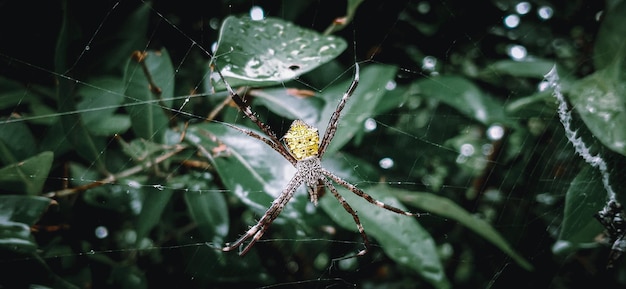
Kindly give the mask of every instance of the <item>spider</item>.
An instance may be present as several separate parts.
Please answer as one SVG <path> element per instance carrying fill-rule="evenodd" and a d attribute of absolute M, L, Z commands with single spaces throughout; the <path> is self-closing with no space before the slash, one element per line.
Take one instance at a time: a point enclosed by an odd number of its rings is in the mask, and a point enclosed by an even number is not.
<path fill-rule="evenodd" d="M 219 69 L 216 70 L 226 87 L 232 99 L 245 115 L 258 126 L 266 136 L 262 136 L 252 131 L 241 128 L 236 129 L 254 138 L 264 142 L 280 154 L 298 170 L 278 197 L 272 203 L 270 207 L 254 226 L 250 227 L 240 238 L 231 243 L 226 243 L 221 251 L 227 252 L 238 248 L 249 239 L 252 239 L 239 253 L 240 257 L 245 255 L 267 230 L 293 196 L 296 191 L 302 184 L 306 185 L 311 200 L 316 206 L 322 188 L 327 187 L 344 208 L 352 217 L 364 242 L 365 248 L 359 251 L 356 256 L 366 255 L 370 247 L 370 242 L 356 212 L 338 192 L 333 182 L 342 186 L 371 203 L 377 206 L 401 215 L 412 216 L 419 216 L 419 214 L 411 213 L 384 203 L 375 199 L 352 184 L 342 179 L 321 166 L 321 159 L 333 138 L 336 132 L 341 113 L 346 103 L 357 87 L 359 80 L 359 65 L 355 62 L 355 71 L 353 80 L 341 99 L 330 119 L 323 137 L 320 142 L 318 129 L 307 124 L 301 120 L 295 120 L 283 137 L 284 145 L 278 138 L 271 128 L 260 120 L 257 115 L 232 88 L 226 81 Z"/>

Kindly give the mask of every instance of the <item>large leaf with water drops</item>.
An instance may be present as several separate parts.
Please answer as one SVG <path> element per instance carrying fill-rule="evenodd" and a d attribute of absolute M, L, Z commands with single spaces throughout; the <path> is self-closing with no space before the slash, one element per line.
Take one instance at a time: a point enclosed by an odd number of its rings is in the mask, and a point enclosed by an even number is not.
<path fill-rule="evenodd" d="M 607 68 L 599 71 L 587 77 L 576 82 L 573 86 L 570 92 L 570 101 L 586 125 L 594 135 L 606 146 L 612 150 L 626 156 L 626 130 L 623 125 L 626 121 L 626 88 L 617 74 L 618 70 L 616 69 Z"/>
<path fill-rule="evenodd" d="M 225 19 L 221 28 L 218 43 L 218 47 L 214 54 L 215 60 L 224 76 L 231 86 L 251 85 L 257 87 L 271 85 L 293 79 L 299 75 L 307 72 L 337 57 L 348 46 L 344 40 L 335 36 L 326 36 L 312 30 L 300 27 L 278 18 L 268 18 L 261 20 L 253 20 L 248 17 L 231 17 Z M 213 84 L 218 90 L 225 89 L 222 81 L 218 78 L 212 78 Z"/>

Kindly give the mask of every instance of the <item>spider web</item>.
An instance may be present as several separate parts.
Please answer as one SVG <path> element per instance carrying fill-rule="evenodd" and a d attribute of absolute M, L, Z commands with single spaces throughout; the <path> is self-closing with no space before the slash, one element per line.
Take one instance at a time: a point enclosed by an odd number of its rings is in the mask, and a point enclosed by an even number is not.
<path fill-rule="evenodd" d="M 527 286 L 561 288 L 603 282 L 623 286 L 623 262 L 617 261 L 613 270 L 605 270 L 610 248 L 602 244 L 602 227 L 593 217 L 613 195 L 605 188 L 611 187 L 620 201 L 623 155 L 618 146 L 624 135 L 615 126 L 623 115 L 623 98 L 592 93 L 610 86 L 624 55 L 614 43 L 601 43 L 612 30 L 601 26 L 604 8 L 599 4 L 568 4 L 502 1 L 479 4 L 456 1 L 406 1 L 290 4 L 270 2 L 169 3 L 131 0 L 83 4 L 39 1 L 34 9 L 16 1 L 3 4 L 0 53 L 2 77 L 0 94 L 3 182 L 7 186 L 0 212 L 13 223 L 4 224 L 3 241 L 19 235 L 23 243 L 3 246 L 1 287 L 30 284 L 54 288 L 95 287 L 233 287 L 413 287 L 459 288 Z M 223 243 L 231 241 L 257 220 L 293 174 L 294 169 L 267 146 L 227 126 L 231 123 L 255 129 L 228 100 L 215 78 L 212 83 L 211 50 L 218 37 L 221 21 L 230 15 L 252 15 L 262 12 L 317 31 L 327 30 L 348 41 L 348 48 L 337 58 L 311 72 L 269 88 L 250 89 L 253 108 L 281 137 L 295 116 L 317 124 L 322 131 L 337 101 L 347 88 L 356 58 L 362 66 L 361 83 L 341 117 L 338 132 L 323 166 L 385 202 L 428 214 L 411 221 L 384 211 L 341 191 L 364 219 L 364 228 L 376 243 L 368 256 L 333 261 L 362 249 L 362 242 L 349 215 L 330 197 L 324 196 L 318 209 L 308 202 L 305 190 L 300 190 L 248 256 L 218 252 Z M 127 74 L 160 89 L 161 100 L 142 99 L 128 92 Z M 171 66 L 155 66 L 149 74 L 131 56 L 133 51 L 149 51 L 148 55 L 134 54 L 137 59 L 170 59 Z M 571 94 L 568 104 L 551 93 L 555 84 Z M 604 171 L 584 161 L 596 155 L 606 162 Z M 543 78 L 556 64 L 559 80 Z M 35 172 L 47 164 L 49 171 L 43 178 Z M 26 203 L 37 216 L 21 213 Z M 218 57 L 235 57 L 238 51 L 228 51 Z M 17 186 L 28 199 L 15 198 Z M 32 234 L 23 237 L 24 227 L 31 226 Z M 15 272 L 33 272 L 26 280 Z M 623 4 L 610 3 L 612 9 L 622 9 Z M 166 114 L 165 122 L 151 115 Z"/>

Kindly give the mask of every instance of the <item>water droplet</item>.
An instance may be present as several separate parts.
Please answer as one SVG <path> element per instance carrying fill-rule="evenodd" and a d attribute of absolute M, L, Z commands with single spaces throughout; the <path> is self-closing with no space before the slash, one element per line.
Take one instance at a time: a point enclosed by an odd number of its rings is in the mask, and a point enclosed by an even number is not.
<path fill-rule="evenodd" d="M 394 160 L 388 157 L 384 157 L 386 158 L 382 158 L 379 162 L 379 166 L 384 169 L 389 169 L 393 167 L 394 165 Z"/>
<path fill-rule="evenodd" d="M 490 140 L 495 141 L 500 140 L 504 135 L 504 127 L 499 124 L 493 124 L 495 125 L 491 125 L 487 130 L 487 136 Z"/>
<path fill-rule="evenodd" d="M 90 50 L 90 46 L 88 45 L 86 46 L 85 46 L 84 50 L 85 48 L 85 52 L 86 51 Z"/>
<path fill-rule="evenodd" d="M 252 6 L 250 10 L 250 18 L 255 21 L 262 20 L 264 19 L 264 9 L 259 6 Z"/>
<path fill-rule="evenodd" d="M 538 9 L 537 13 L 540 18 L 544 20 L 548 20 L 548 19 L 552 18 L 554 12 L 552 8 L 548 6 L 542 6 Z"/>
<path fill-rule="evenodd" d="M 509 28 L 514 28 L 520 25 L 520 18 L 519 16 L 515 14 L 511 14 L 511 15 L 506 16 L 503 21 L 506 27 Z"/>
<path fill-rule="evenodd" d="M 387 91 L 391 91 L 395 89 L 397 87 L 397 83 L 393 80 L 391 80 L 386 83 L 385 88 Z"/>
<path fill-rule="evenodd" d="M 460 154 L 464 156 L 470 156 L 474 154 L 475 153 L 475 149 L 473 145 L 468 143 L 464 143 L 466 144 L 461 145 L 460 150 Z"/>
<path fill-rule="evenodd" d="M 528 14 L 531 8 L 531 4 L 528 2 L 520 2 L 515 6 L 515 10 L 518 14 L 523 15 Z"/>
<path fill-rule="evenodd" d="M 417 10 L 419 13 L 424 14 L 428 13 L 431 9 L 430 3 L 426 1 L 421 1 L 423 2 L 418 3 Z"/>
<path fill-rule="evenodd" d="M 366 132 L 370 132 L 375 130 L 377 127 L 377 123 L 375 119 L 371 118 L 367 118 L 364 123 L 364 127 Z"/>
<path fill-rule="evenodd" d="M 95 230 L 95 236 L 100 239 L 104 239 L 104 238 L 108 237 L 108 230 L 106 227 L 102 226 L 97 226 Z"/>
<path fill-rule="evenodd" d="M 427 56 L 422 59 L 422 70 L 429 71 L 434 71 L 436 67 L 437 63 L 437 58 L 432 56 Z"/>
<path fill-rule="evenodd" d="M 510 57 L 514 60 L 520 60 L 524 59 L 527 55 L 527 51 L 525 47 L 521 45 L 511 45 L 510 47 L 509 45 L 507 52 Z"/>

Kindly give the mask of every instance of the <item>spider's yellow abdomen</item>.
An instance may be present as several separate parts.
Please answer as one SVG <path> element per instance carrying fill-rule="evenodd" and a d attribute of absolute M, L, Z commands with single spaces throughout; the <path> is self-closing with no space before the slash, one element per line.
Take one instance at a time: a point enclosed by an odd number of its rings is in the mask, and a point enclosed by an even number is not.
<path fill-rule="evenodd" d="M 291 125 L 284 137 L 286 145 L 294 157 L 299 161 L 309 157 L 316 156 L 318 155 L 319 143 L 319 136 L 318 129 L 311 126 L 300 120 L 295 120 Z"/>

